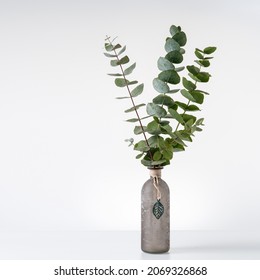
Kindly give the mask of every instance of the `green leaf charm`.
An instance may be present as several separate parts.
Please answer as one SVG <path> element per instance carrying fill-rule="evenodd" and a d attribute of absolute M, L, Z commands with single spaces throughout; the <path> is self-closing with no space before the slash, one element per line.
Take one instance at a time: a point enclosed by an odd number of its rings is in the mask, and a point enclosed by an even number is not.
<path fill-rule="evenodd" d="M 160 199 L 154 204 L 153 209 L 153 213 L 156 218 L 156 219 L 160 219 L 164 212 L 164 207 L 162 203 L 161 204 Z"/>

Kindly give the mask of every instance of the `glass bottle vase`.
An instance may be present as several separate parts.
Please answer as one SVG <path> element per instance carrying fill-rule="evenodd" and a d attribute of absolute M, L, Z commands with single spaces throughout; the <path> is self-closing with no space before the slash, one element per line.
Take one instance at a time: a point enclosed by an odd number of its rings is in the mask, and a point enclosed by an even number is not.
<path fill-rule="evenodd" d="M 170 247 L 170 195 L 169 188 L 166 182 L 161 179 L 161 168 L 149 168 L 150 172 L 150 179 L 145 182 L 142 188 L 141 199 L 142 203 L 141 210 L 141 247 L 142 251 L 149 253 L 164 253 L 169 251 Z"/>

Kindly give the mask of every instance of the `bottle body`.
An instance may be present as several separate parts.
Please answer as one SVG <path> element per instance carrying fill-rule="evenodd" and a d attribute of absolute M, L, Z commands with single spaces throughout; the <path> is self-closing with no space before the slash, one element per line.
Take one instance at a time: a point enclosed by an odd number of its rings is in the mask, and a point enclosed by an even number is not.
<path fill-rule="evenodd" d="M 141 247 L 142 251 L 149 253 L 164 253 L 169 251 L 170 247 L 170 195 L 169 188 L 166 182 L 162 180 L 160 175 L 161 171 L 152 169 L 149 173 L 153 175 L 147 180 L 143 186 L 142 191 L 141 198 L 142 202 L 141 215 Z"/>

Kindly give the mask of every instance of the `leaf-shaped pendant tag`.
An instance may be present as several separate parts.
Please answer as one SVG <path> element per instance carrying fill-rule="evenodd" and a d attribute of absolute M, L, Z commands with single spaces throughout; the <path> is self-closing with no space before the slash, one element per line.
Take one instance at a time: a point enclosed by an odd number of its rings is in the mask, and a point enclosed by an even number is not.
<path fill-rule="evenodd" d="M 160 200 L 156 200 L 158 201 L 154 204 L 153 208 L 153 212 L 154 216 L 158 219 L 160 219 L 161 215 L 162 216 L 164 212 L 164 207 L 162 203 L 161 204 Z"/>

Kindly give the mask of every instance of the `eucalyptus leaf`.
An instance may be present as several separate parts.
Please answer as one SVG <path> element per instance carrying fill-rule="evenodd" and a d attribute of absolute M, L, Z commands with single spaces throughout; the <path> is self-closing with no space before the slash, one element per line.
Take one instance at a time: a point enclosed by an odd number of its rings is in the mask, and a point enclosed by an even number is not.
<path fill-rule="evenodd" d="M 175 100 L 175 104 L 179 105 L 177 106 L 184 110 L 186 110 L 188 106 L 188 105 L 182 102 L 176 101 Z"/>
<path fill-rule="evenodd" d="M 131 97 L 127 96 L 122 96 L 124 97 L 116 97 L 116 99 L 129 99 Z"/>
<path fill-rule="evenodd" d="M 138 81 L 130 81 L 126 84 L 131 85 L 133 85 L 138 83 Z"/>
<path fill-rule="evenodd" d="M 124 111 L 126 113 L 127 113 L 137 110 L 142 107 L 146 105 L 147 104 L 142 103 L 142 104 L 137 105 L 130 108 Z"/>
<path fill-rule="evenodd" d="M 153 160 L 156 161 L 160 160 L 162 156 L 163 155 L 159 152 L 161 151 L 156 151 L 153 155 Z"/>
<path fill-rule="evenodd" d="M 180 32 L 179 28 L 174 25 L 173 24 L 170 28 L 170 32 L 172 36 L 173 36 L 178 33 Z"/>
<path fill-rule="evenodd" d="M 140 151 L 142 152 L 149 151 L 150 149 L 145 140 L 142 140 L 138 142 L 134 145 L 134 150 Z"/>
<path fill-rule="evenodd" d="M 189 91 L 195 90 L 196 89 L 196 85 L 192 82 L 188 80 L 184 77 L 183 76 L 182 82 L 184 87 Z"/>
<path fill-rule="evenodd" d="M 216 51 L 217 48 L 215 47 L 208 47 L 204 49 L 203 52 L 208 55 Z"/>
<path fill-rule="evenodd" d="M 150 147 L 154 148 L 158 147 L 159 138 L 158 135 L 155 135 L 151 136 L 148 140 L 148 144 L 149 142 Z"/>
<path fill-rule="evenodd" d="M 197 82 L 201 82 L 196 76 L 190 73 L 188 73 L 189 77 L 193 79 L 193 80 Z"/>
<path fill-rule="evenodd" d="M 156 91 L 160 93 L 167 93 L 170 89 L 168 85 L 163 81 L 158 78 L 155 78 L 153 81 L 153 86 Z"/>
<path fill-rule="evenodd" d="M 210 77 L 210 74 L 206 72 L 201 72 L 196 75 L 196 76 L 200 81 L 201 82 L 208 82 Z"/>
<path fill-rule="evenodd" d="M 168 70 L 161 72 L 158 76 L 158 78 L 162 81 L 166 82 L 167 83 L 174 84 L 178 84 L 180 81 L 180 77 L 176 71 L 174 70 Z"/>
<path fill-rule="evenodd" d="M 193 125 L 196 121 L 196 117 L 192 115 L 186 114 L 182 114 L 182 117 L 185 123 L 188 122 L 192 123 Z"/>
<path fill-rule="evenodd" d="M 136 159 L 139 159 L 145 154 L 143 153 L 139 154 L 136 156 Z"/>
<path fill-rule="evenodd" d="M 158 135 L 162 132 L 159 124 L 155 121 L 152 121 L 148 123 L 146 129 L 148 133 L 154 135 Z"/>
<path fill-rule="evenodd" d="M 195 99 L 194 103 L 195 102 L 199 104 L 202 104 L 204 100 L 204 95 L 198 91 L 194 91 L 190 93 L 193 97 Z"/>
<path fill-rule="evenodd" d="M 184 70 L 186 68 L 184 67 L 177 67 L 179 68 L 175 68 L 176 73 L 177 72 L 180 72 Z"/>
<path fill-rule="evenodd" d="M 112 57 L 116 57 L 116 55 L 107 53 L 104 53 L 105 56 L 111 58 Z"/>
<path fill-rule="evenodd" d="M 106 51 L 108 51 L 109 52 L 113 50 L 113 45 L 109 43 L 105 43 L 105 47 Z"/>
<path fill-rule="evenodd" d="M 114 74 L 113 73 L 110 73 L 106 75 L 112 76 L 116 76 L 119 77 L 124 75 L 118 73 Z"/>
<path fill-rule="evenodd" d="M 168 60 L 166 58 L 162 57 L 160 57 L 157 62 L 157 65 L 159 69 L 160 70 L 162 71 L 175 69 L 174 65 Z"/>
<path fill-rule="evenodd" d="M 203 59 L 204 58 L 203 54 L 196 49 L 195 52 L 196 57 L 200 59 Z"/>
<path fill-rule="evenodd" d="M 129 81 L 123 78 L 116 78 L 115 81 L 116 86 L 121 87 L 125 87 L 129 82 Z"/>
<path fill-rule="evenodd" d="M 135 68 L 136 67 L 136 63 L 133 64 L 129 67 L 124 70 L 124 75 L 128 75 L 132 73 L 132 72 Z"/>
<path fill-rule="evenodd" d="M 140 126 L 135 126 L 134 130 L 134 134 L 138 135 L 143 133 L 143 131 L 146 131 L 146 127 L 144 125 L 143 128 Z"/>
<path fill-rule="evenodd" d="M 116 59 L 117 60 L 112 60 L 110 61 L 110 65 L 114 67 L 118 66 L 118 60 Z"/>
<path fill-rule="evenodd" d="M 178 64 L 182 62 L 183 61 L 183 57 L 181 53 L 178 51 L 172 51 L 170 52 L 164 57 L 168 60 L 173 63 Z"/>
<path fill-rule="evenodd" d="M 189 72 L 196 76 L 197 76 L 197 75 L 200 71 L 201 70 L 197 67 L 193 65 L 190 65 L 186 67 Z"/>
<path fill-rule="evenodd" d="M 173 39 L 178 42 L 180 46 L 184 46 L 186 44 L 187 40 L 186 34 L 182 31 L 178 33 L 176 33 L 173 37 Z"/>
<path fill-rule="evenodd" d="M 124 87 L 128 85 L 132 85 L 138 83 L 138 81 L 130 81 L 126 79 L 122 78 L 116 78 L 115 81 L 116 86 L 120 87 Z"/>
<path fill-rule="evenodd" d="M 124 57 L 120 59 L 117 63 L 117 65 L 125 64 L 129 62 L 130 61 L 128 56 L 124 56 Z"/>
<path fill-rule="evenodd" d="M 181 92 L 182 95 L 189 100 L 195 102 L 196 101 L 192 94 L 188 91 L 184 89 L 182 89 Z"/>
<path fill-rule="evenodd" d="M 172 98 L 171 97 L 164 94 L 161 94 L 157 96 L 153 99 L 153 103 L 156 104 L 168 106 L 173 106 L 174 104 L 174 102 Z"/>
<path fill-rule="evenodd" d="M 171 90 L 166 93 L 168 94 L 172 94 L 176 93 L 180 91 L 180 89 L 173 89 L 175 90 Z"/>
<path fill-rule="evenodd" d="M 196 125 L 203 125 L 204 119 L 205 118 L 201 118 L 196 121 Z"/>
<path fill-rule="evenodd" d="M 151 116 L 155 116 L 159 118 L 166 116 L 167 113 L 165 109 L 158 105 L 153 103 L 148 103 L 146 108 L 147 114 Z"/>
<path fill-rule="evenodd" d="M 204 59 L 202 60 L 196 60 L 197 63 L 201 66 L 205 67 L 209 67 L 210 65 L 210 64 L 209 60 Z"/>
<path fill-rule="evenodd" d="M 176 143 L 173 147 L 173 151 L 176 152 L 186 151 L 185 150 L 185 149 L 183 145 Z"/>
<path fill-rule="evenodd" d="M 198 107 L 195 105 L 189 105 L 188 107 L 187 105 L 186 111 L 200 111 L 199 107 Z"/>
<path fill-rule="evenodd" d="M 133 123 L 135 122 L 138 122 L 138 118 L 132 118 L 125 121 Z"/>
<path fill-rule="evenodd" d="M 165 150 L 162 151 L 163 158 L 165 158 L 167 160 L 171 160 L 173 156 L 173 151 Z"/>
<path fill-rule="evenodd" d="M 135 97 L 141 94 L 142 93 L 144 88 L 144 84 L 141 84 L 139 85 L 132 90 L 131 92 L 131 96 L 134 97 Z"/>
<path fill-rule="evenodd" d="M 167 38 L 165 45 L 165 49 L 167 53 L 173 51 L 178 51 L 180 50 L 180 46 L 178 42 L 171 38 L 169 38 L 168 40 Z"/>
<path fill-rule="evenodd" d="M 125 46 L 118 52 L 118 56 L 122 54 L 126 49 L 126 46 Z"/>
<path fill-rule="evenodd" d="M 170 108 L 168 109 L 170 110 L 168 110 L 170 114 L 171 114 L 174 119 L 176 119 L 179 123 L 183 123 L 184 121 L 182 117 L 177 111 Z"/>
<path fill-rule="evenodd" d="M 112 49 L 113 50 L 115 50 L 122 47 L 120 44 L 116 44 Z"/>

